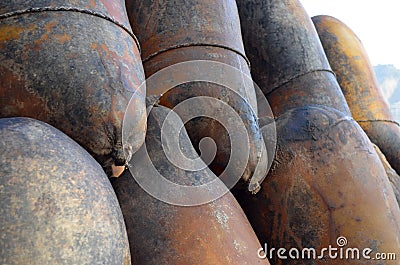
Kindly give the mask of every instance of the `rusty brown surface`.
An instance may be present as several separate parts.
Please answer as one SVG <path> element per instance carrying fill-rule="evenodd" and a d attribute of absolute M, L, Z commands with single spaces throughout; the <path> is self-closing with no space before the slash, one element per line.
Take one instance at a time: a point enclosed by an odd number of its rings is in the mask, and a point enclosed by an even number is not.
<path fill-rule="evenodd" d="M 374 148 L 368 138 L 356 122 L 335 109 L 321 106 L 308 106 L 289 111 L 277 119 L 277 128 L 278 142 L 276 156 L 270 172 L 263 184 L 260 193 L 254 196 L 241 197 L 241 204 L 261 242 L 267 242 L 270 248 L 316 248 L 317 253 L 321 253 L 322 248 L 331 246 L 337 248 L 336 239 L 342 235 L 348 242 L 345 248 L 371 248 L 374 253 L 393 253 L 400 249 L 400 211 L 385 171 Z M 279 260 L 275 253 L 271 264 L 377 264 L 376 261 L 363 259 L 357 260 L 324 259 L 308 260 Z M 397 264 L 396 261 L 387 261 L 381 264 Z"/>
<path fill-rule="evenodd" d="M 361 42 L 353 31 L 343 23 L 335 18 L 328 16 L 316 16 L 313 20 L 330 63 L 337 76 L 340 85 L 345 96 L 353 116 L 360 124 L 370 138 L 381 150 L 385 155 L 392 166 L 399 174 L 400 171 L 400 127 L 394 120 L 387 103 L 384 99 L 383 95 L 377 84 L 375 75 L 367 53 Z"/>
<path fill-rule="evenodd" d="M 265 94 L 271 106 L 274 113 L 277 117 L 288 109 L 310 104 L 320 104 L 335 108 L 345 113 L 350 113 L 340 88 L 333 74 L 315 29 L 312 24 L 311 20 L 299 1 L 293 0 L 276 1 L 272 0 L 267 1 L 255 0 L 239 0 L 237 1 L 246 53 L 252 65 L 252 75 L 254 80 Z"/>
<path fill-rule="evenodd" d="M 380 159 L 384 167 L 390 183 L 393 189 L 397 201 L 400 207 L 400 177 L 396 172 L 391 166 L 384 155 L 379 148 L 379 147 L 374 144 L 373 145 L 375 149 L 375 150 L 379 156 Z"/>
<path fill-rule="evenodd" d="M 145 72 L 147 77 L 168 66 L 181 62 L 192 60 L 207 60 L 225 63 L 238 69 L 244 74 L 250 76 L 249 66 L 244 53 L 236 4 L 234 0 L 214 1 L 209 0 L 173 1 L 154 1 L 130 0 L 126 2 L 128 14 L 132 27 L 142 46 L 142 56 Z M 243 175 L 243 179 L 248 180 L 251 176 L 257 164 L 262 147 L 261 136 L 256 120 L 257 106 L 253 85 L 243 82 L 231 90 L 221 90 L 219 86 L 208 83 L 197 83 L 191 82 L 171 90 L 160 99 L 160 103 L 171 108 L 186 99 L 202 95 L 214 97 L 223 101 L 228 97 L 223 98 L 223 93 L 228 93 L 230 98 L 235 97 L 233 90 L 244 99 L 236 99 L 234 103 L 226 101 L 240 116 L 245 123 L 249 132 L 250 152 L 249 162 L 246 171 Z M 195 145 L 204 137 L 209 137 L 213 138 L 218 147 L 225 147 L 218 149 L 216 157 L 210 167 L 218 176 L 228 163 L 231 153 L 229 148 L 230 144 L 227 134 L 218 123 L 207 118 L 199 118 L 186 124 L 186 128 Z M 239 80 L 240 76 L 233 77 Z M 152 95 L 152 90 L 147 92 Z M 254 109 L 254 113 L 248 105 Z M 207 106 L 215 109 L 215 106 Z"/>
<path fill-rule="evenodd" d="M 178 86 L 164 94 L 160 99 L 160 104 L 171 108 L 188 99 L 204 96 L 211 97 L 228 103 L 233 110 L 240 115 L 241 120 L 237 122 L 237 126 L 241 126 L 240 122 L 243 122 L 249 137 L 249 162 L 245 172 L 242 177 L 247 180 L 252 176 L 258 161 L 258 156 L 262 147 L 261 144 L 262 137 L 259 128 L 256 115 L 253 111 L 252 106 L 241 96 L 229 88 L 211 83 L 203 82 L 192 82 Z M 184 125 L 194 146 L 198 149 L 200 140 L 207 136 L 214 139 L 217 146 L 217 151 L 216 156 L 210 166 L 214 173 L 218 175 L 222 174 L 226 168 L 230 157 L 232 144 L 231 143 L 230 135 L 217 119 L 203 117 L 199 117 L 191 120 Z M 198 54 L 185 58 L 200 59 L 199 53 L 204 55 L 203 60 L 210 51 L 210 48 L 203 48 L 193 47 L 191 48 L 184 48 L 186 51 L 191 50 Z M 199 102 L 205 114 L 214 108 L 216 113 L 219 109 L 214 105 Z M 229 62 L 225 57 L 229 57 L 223 49 L 218 52 L 225 63 Z M 177 112 L 182 118 L 189 111 L 181 107 Z M 240 65 L 234 65 L 239 69 L 241 67 L 246 68 L 245 61 Z M 231 174 L 238 174 L 232 170 Z M 159 58 L 164 57 L 162 53 Z M 166 65 L 164 62 L 160 64 Z M 176 58 L 182 58 L 178 56 Z"/>
<path fill-rule="evenodd" d="M 371 248 L 374 252 L 395 252 L 400 246 L 400 211 L 386 173 L 370 141 L 361 128 L 352 118 L 348 107 L 340 88 L 331 71 L 317 34 L 310 19 L 299 2 L 294 0 L 237 0 L 242 23 L 244 43 L 252 65 L 253 76 L 267 97 L 276 116 L 277 140 L 277 151 L 271 170 L 262 185 L 261 191 L 255 197 L 234 189 L 235 195 L 248 217 L 261 243 L 275 249 L 271 264 L 376 264 L 376 261 L 330 259 L 326 255 L 321 259 L 306 260 L 302 259 L 278 259 L 276 249 L 282 247 L 288 250 L 292 248 L 315 248 L 320 254 L 323 247 L 337 247 L 337 237 L 347 237 L 348 247 Z M 396 264 L 388 261 L 384 264 Z"/>
<path fill-rule="evenodd" d="M 124 0 L 115 0 L 111 1 L 107 0 L 71 0 L 67 1 L 59 0 L 43 0 L 27 1 L 20 0 L 16 1 L 5 1 L 2 3 L 0 3 L 0 16 L 22 13 L 23 11 L 28 12 L 39 12 L 44 9 L 53 10 L 62 8 L 67 9 L 75 9 L 90 12 L 94 14 L 102 15 L 107 17 L 121 25 L 128 30 L 131 31 L 131 28 L 127 17 Z"/>
<path fill-rule="evenodd" d="M 287 84 L 283 84 L 276 90 L 266 95 L 267 99 L 270 104 L 275 117 L 278 117 L 287 111 L 305 105 L 311 104 L 335 107 L 337 109 L 344 111 L 348 108 L 336 80 L 335 76 L 330 73 L 323 71 L 316 71 L 296 78 Z"/>
<path fill-rule="evenodd" d="M 6 118 L 0 120 L 0 198 L 1 202 L 0 213 L 0 264 L 113 264 L 126 265 L 130 264 L 129 245 L 123 218 L 116 196 L 100 165 L 80 146 L 64 134 L 49 125 L 27 118 Z"/>
<path fill-rule="evenodd" d="M 258 259 L 257 252 L 261 246 L 258 240 L 239 205 L 230 193 L 210 203 L 199 206 L 184 207 L 168 204 L 156 199 L 144 191 L 137 183 L 128 170 L 120 178 L 111 180 L 120 203 L 125 218 L 130 244 L 133 264 L 174 264 L 178 265 L 197 264 L 269 264 L 267 260 Z M 177 183 L 188 185 L 194 185 L 200 181 L 206 183 L 215 177 L 208 168 L 197 172 L 186 171 L 171 164 L 163 152 L 161 141 L 161 127 L 169 110 L 164 107 L 157 106 L 151 110 L 148 122 L 148 132 L 146 136 L 146 146 L 152 161 L 161 174 L 168 179 Z M 180 142 L 189 158 L 196 154 L 186 133 L 180 135 Z M 136 168 L 141 165 L 132 165 Z M 178 123 L 177 128 L 182 125 Z"/>
<path fill-rule="evenodd" d="M 357 121 L 367 134 L 373 143 L 374 143 L 378 146 L 385 155 L 390 164 L 396 171 L 399 175 L 400 169 L 400 128 L 398 124 L 390 121 L 369 121 L 363 122 Z"/>
<path fill-rule="evenodd" d="M 28 12 L 22 8 L 58 7 L 62 1 L 36 1 L 32 6 L 20 1 L 0 5 L 0 85 L 0 117 L 26 116 L 44 121 L 56 127 L 74 139 L 93 155 L 111 176 L 111 164 L 121 165 L 125 163 L 125 157 L 122 151 L 121 134 L 122 120 L 129 100 L 134 93 L 138 92 L 136 101 L 137 125 L 132 132 L 135 136 L 135 141 L 131 143 L 133 152 L 139 148 L 144 140 L 146 122 L 145 111 L 144 91 L 136 91 L 144 79 L 144 75 L 138 48 L 128 31 L 106 19 L 77 11 L 48 11 Z M 121 12 L 121 23 L 127 23 L 123 2 L 108 1 L 105 5 L 95 1 L 78 4 L 74 1 L 62 2 L 62 6 L 76 6 L 118 18 L 117 13 Z M 16 11 L 23 12 L 7 17 L 1 16 Z"/>
<path fill-rule="evenodd" d="M 206 0 L 176 1 L 167 1 L 153 0 L 149 1 L 137 0 L 127 0 L 126 5 L 129 19 L 133 29 L 141 44 L 142 48 L 142 57 L 145 62 L 158 53 L 178 47 L 187 45 L 218 46 L 230 49 L 238 54 L 244 54 L 243 44 L 241 39 L 240 24 L 235 1 L 231 0 L 217 1 Z"/>

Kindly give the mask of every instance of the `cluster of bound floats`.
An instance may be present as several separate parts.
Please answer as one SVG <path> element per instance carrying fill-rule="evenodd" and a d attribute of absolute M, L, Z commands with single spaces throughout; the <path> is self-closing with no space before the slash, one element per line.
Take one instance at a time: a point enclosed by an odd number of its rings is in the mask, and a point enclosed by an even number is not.
<path fill-rule="evenodd" d="M 344 260 L 331 258 L 328 254 L 308 259 L 279 252 L 270 253 L 267 249 L 315 249 L 317 253 L 329 246 L 338 247 L 337 239 L 345 237 L 348 248 L 371 249 L 371 253 L 394 253 L 400 251 L 400 126 L 394 120 L 379 90 L 366 52 L 357 36 L 343 23 L 330 16 L 309 17 L 298 0 L 62 0 L 17 0 L 0 3 L 0 264 L 7 264 L 261 264 L 399 264 L 394 261 L 378 261 L 363 257 Z M 172 180 L 190 185 L 230 174 L 241 174 L 235 186 L 216 200 L 196 206 L 179 206 L 164 202 L 144 191 L 127 168 L 132 157 L 145 145 L 158 172 Z M 215 82 L 183 82 L 165 93 L 145 86 L 145 80 L 165 68 L 189 61 L 212 61 L 237 69 L 241 75 L 226 77 L 224 71 L 216 73 L 220 79 L 233 79 L 236 89 L 229 89 Z M 175 143 L 171 134 L 161 136 L 164 122 L 171 109 L 183 120 L 170 124 L 179 135 L 180 148 L 193 157 L 200 153 L 201 139 L 212 138 L 217 148 L 207 168 L 193 172 L 175 165 L 163 150 Z M 224 125 L 206 115 L 185 120 L 184 116 L 196 107 L 205 113 L 218 113 L 220 106 L 212 103 L 199 106 L 181 103 L 197 97 L 215 98 L 233 110 L 237 118 L 230 125 L 245 128 L 247 139 L 236 138 L 234 143 Z M 246 165 L 232 164 L 229 171 L 225 171 L 237 146 L 247 147 Z M 276 129 L 275 149 L 267 151 L 270 131 L 261 129 L 272 120 Z M 268 100 L 273 116 L 269 117 L 259 109 L 260 96 Z M 185 69 L 172 73 L 170 79 L 180 79 Z M 257 93 L 253 82 L 247 82 L 243 76 L 251 77 L 263 93 Z M 154 95 L 158 98 L 152 108 L 146 108 Z M 122 130 L 126 119 L 130 130 Z M 141 167 L 139 158 L 132 167 Z"/>

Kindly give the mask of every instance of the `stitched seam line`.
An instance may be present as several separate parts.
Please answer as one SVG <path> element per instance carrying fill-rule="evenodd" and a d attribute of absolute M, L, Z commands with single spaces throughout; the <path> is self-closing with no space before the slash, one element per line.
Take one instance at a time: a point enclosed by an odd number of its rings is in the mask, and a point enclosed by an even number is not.
<path fill-rule="evenodd" d="M 148 61 L 154 57 L 160 54 L 168 51 L 185 47 L 198 46 L 203 46 L 208 47 L 206 46 L 212 47 L 216 47 L 232 51 L 241 56 L 245 60 L 249 67 L 250 69 L 250 62 L 246 55 L 239 51 L 230 47 L 218 44 L 202 43 L 182 43 L 182 44 L 170 46 L 170 47 L 163 49 L 151 54 L 150 55 L 143 59 L 143 63 L 147 62 Z"/>
<path fill-rule="evenodd" d="M 121 28 L 129 34 L 134 40 L 138 48 L 139 52 L 141 52 L 141 48 L 139 42 L 137 38 L 131 30 L 121 23 L 114 19 L 104 14 L 100 13 L 90 10 L 83 9 L 75 7 L 59 6 L 61 7 L 44 7 L 30 8 L 22 10 L 12 11 L 14 12 L 5 13 L 0 15 L 0 20 L 20 15 L 33 13 L 52 12 L 74 12 L 86 14 L 101 18 L 106 20 L 116 25 Z"/>
<path fill-rule="evenodd" d="M 379 119 L 375 120 L 358 120 L 356 121 L 360 123 L 361 122 L 384 122 L 393 123 L 399 126 L 400 126 L 400 124 L 398 122 L 390 120 Z"/>
<path fill-rule="evenodd" d="M 266 95 L 269 95 L 277 90 L 283 86 L 291 82 L 296 79 L 312 73 L 317 72 L 327 72 L 333 74 L 335 77 L 336 79 L 336 75 L 332 70 L 328 69 L 315 69 L 310 71 L 296 75 L 283 82 L 270 90 Z"/>

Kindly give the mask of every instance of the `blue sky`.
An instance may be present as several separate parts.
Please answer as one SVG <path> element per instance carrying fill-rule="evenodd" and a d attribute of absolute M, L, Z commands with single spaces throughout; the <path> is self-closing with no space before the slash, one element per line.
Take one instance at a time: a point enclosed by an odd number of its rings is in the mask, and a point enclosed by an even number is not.
<path fill-rule="evenodd" d="M 337 18 L 349 26 L 357 35 L 361 40 L 369 55 L 371 61 L 373 65 L 382 64 L 393 64 L 400 70 L 400 0 L 381 0 L 377 1 L 365 0 L 300 0 L 310 16 L 321 15 L 330 15 Z"/>

